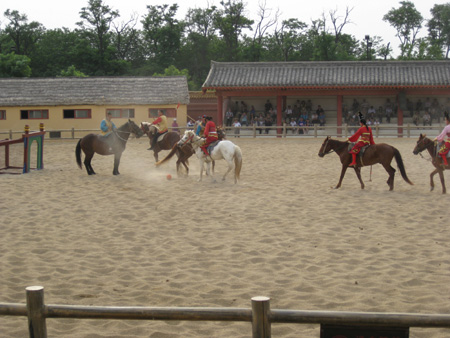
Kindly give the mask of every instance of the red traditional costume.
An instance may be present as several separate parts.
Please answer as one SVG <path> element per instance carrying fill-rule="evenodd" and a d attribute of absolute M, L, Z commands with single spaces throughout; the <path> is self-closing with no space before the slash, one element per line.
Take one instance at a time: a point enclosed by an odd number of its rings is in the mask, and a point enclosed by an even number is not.
<path fill-rule="evenodd" d="M 443 165 L 447 166 L 448 164 L 447 159 L 446 157 L 450 149 L 450 119 L 446 111 L 445 116 L 446 121 L 447 125 L 444 128 L 442 132 L 436 138 L 436 140 L 440 142 L 444 142 L 444 143 L 441 147 L 438 153 L 441 157 L 443 162 Z"/>
<path fill-rule="evenodd" d="M 352 161 L 350 165 L 348 166 L 352 166 L 356 165 L 356 157 L 357 155 L 360 151 L 363 146 L 375 144 L 371 128 L 365 125 L 365 120 L 361 118 L 361 123 L 364 124 L 357 131 L 357 132 L 348 139 L 351 142 L 356 142 L 352 149 L 348 152 L 352 155 Z"/>
<path fill-rule="evenodd" d="M 214 142 L 218 139 L 218 136 L 215 123 L 211 120 L 210 120 L 206 123 L 204 131 L 205 141 L 205 143 L 200 147 L 207 156 L 209 155 L 207 149 L 208 145 Z"/>

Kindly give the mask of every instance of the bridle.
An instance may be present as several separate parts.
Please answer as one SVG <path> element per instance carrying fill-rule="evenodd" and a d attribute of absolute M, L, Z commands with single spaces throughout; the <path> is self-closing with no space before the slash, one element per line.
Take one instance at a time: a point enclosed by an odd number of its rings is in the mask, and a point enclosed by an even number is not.
<path fill-rule="evenodd" d="M 426 137 L 424 137 L 419 141 L 418 142 L 416 146 L 416 150 L 417 149 L 419 145 L 423 144 L 424 147 L 422 149 L 418 149 L 418 153 L 421 157 L 421 158 L 425 159 L 429 161 L 432 161 L 432 159 L 426 159 L 422 154 L 423 151 L 429 147 L 433 145 L 431 144 L 425 144 L 425 141 L 428 140 Z M 432 157 L 437 156 L 434 153 Z"/>
<path fill-rule="evenodd" d="M 122 138 L 119 134 L 120 131 L 120 133 L 131 134 L 136 134 L 132 131 L 124 131 L 116 129 L 113 129 L 114 134 L 121 140 L 125 142 L 127 142 L 127 139 Z M 130 125 L 128 123 L 128 129 L 130 129 Z"/>
<path fill-rule="evenodd" d="M 194 138 L 195 134 L 193 133 L 192 132 L 191 136 L 190 136 L 182 143 L 182 147 L 183 146 L 189 143 Z M 193 143 L 192 141 L 191 143 Z"/>
<path fill-rule="evenodd" d="M 328 151 L 323 153 L 323 156 L 330 154 L 345 147 L 347 145 L 345 142 L 344 144 L 336 149 L 331 149 Z M 328 148 L 327 147 L 328 143 L 331 139 L 332 138 L 327 138 L 326 142 L 325 140 L 324 149 Z"/>

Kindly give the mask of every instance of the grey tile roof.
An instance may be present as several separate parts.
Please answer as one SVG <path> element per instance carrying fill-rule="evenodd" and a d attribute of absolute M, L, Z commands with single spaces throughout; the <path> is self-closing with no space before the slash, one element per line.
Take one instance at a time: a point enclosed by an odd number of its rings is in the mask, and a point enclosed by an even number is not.
<path fill-rule="evenodd" d="M 258 88 L 338 88 L 384 87 L 435 87 L 450 88 L 450 61 L 388 61 L 330 62 L 279 62 L 223 63 L 212 61 L 209 74 L 203 85 L 203 90 L 211 89 Z"/>
<path fill-rule="evenodd" d="M 189 94 L 187 80 L 184 76 L 174 76 L 172 77 L 118 77 L 56 78 L 0 78 L 0 106 L 25 106 L 90 105 L 130 105 L 134 104 L 143 105 L 168 104 L 189 104 Z"/>

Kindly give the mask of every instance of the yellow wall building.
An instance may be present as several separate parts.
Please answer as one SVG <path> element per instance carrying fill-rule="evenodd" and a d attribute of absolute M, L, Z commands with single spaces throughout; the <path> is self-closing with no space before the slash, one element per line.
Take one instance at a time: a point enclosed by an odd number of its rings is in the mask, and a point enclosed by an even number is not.
<path fill-rule="evenodd" d="M 189 95 L 186 77 L 180 76 L 172 77 L 99 77 L 77 78 L 18 78 L 0 79 L 0 133 L 4 134 L 9 131 L 18 132 L 23 131 L 25 125 L 29 125 L 31 130 L 39 130 L 39 124 L 44 123 L 45 128 L 48 132 L 46 137 L 70 137 L 73 129 L 77 138 L 96 130 L 100 131 L 100 124 L 108 112 L 112 113 L 114 123 L 118 127 L 125 123 L 129 118 L 138 124 L 144 121 L 152 121 L 157 115 L 157 110 L 161 109 L 167 115 L 170 126 L 175 118 L 180 126 L 185 126 L 187 122 L 187 105 L 189 101 Z"/>

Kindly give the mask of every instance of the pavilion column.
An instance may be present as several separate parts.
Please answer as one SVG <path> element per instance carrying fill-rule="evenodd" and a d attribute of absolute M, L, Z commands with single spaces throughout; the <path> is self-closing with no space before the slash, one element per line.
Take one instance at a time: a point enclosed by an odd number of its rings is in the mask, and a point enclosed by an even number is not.
<path fill-rule="evenodd" d="M 277 126 L 281 126 L 282 124 L 282 112 L 283 96 L 279 95 L 277 97 Z M 281 137 L 282 131 L 282 129 L 278 127 L 277 132 L 278 136 Z"/>
<path fill-rule="evenodd" d="M 222 126 L 223 124 L 223 95 L 219 94 L 217 100 L 217 111 L 218 119 L 217 124 L 218 126 Z"/>
<path fill-rule="evenodd" d="M 342 113 L 343 97 L 342 95 L 338 95 L 337 98 L 337 126 L 338 126 L 337 130 L 337 134 L 340 138 L 342 135 L 342 128 L 340 128 L 342 125 Z"/>
<path fill-rule="evenodd" d="M 397 104 L 397 108 L 398 132 L 399 136 L 402 137 L 403 131 L 403 111 L 400 104 L 400 96 L 399 93 L 396 97 Z"/>

